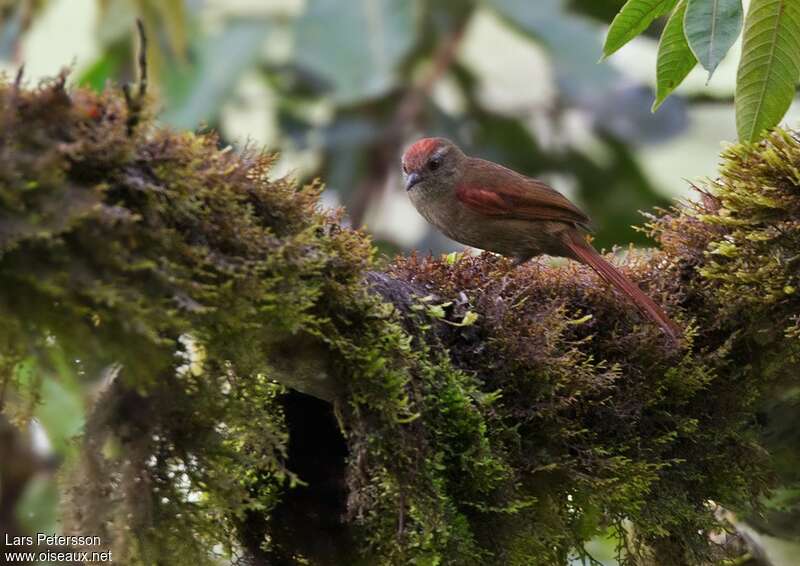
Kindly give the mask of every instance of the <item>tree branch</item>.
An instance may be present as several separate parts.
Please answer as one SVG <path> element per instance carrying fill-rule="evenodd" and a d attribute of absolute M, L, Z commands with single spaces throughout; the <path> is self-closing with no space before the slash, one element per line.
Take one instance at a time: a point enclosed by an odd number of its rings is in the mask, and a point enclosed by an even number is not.
<path fill-rule="evenodd" d="M 676 353 L 663 336 L 582 266 L 541 261 L 517 268 L 499 257 L 399 258 L 385 273 L 376 270 L 368 236 L 341 226 L 339 213 L 318 209 L 319 187 L 269 179 L 270 155 L 219 151 L 213 135 L 178 134 L 152 127 L 128 130 L 125 100 L 113 93 L 70 92 L 57 80 L 32 92 L 0 84 L 0 306 L 2 355 L 9 361 L 30 358 L 47 368 L 55 348 L 66 359 L 81 359 L 86 376 L 97 376 L 111 364 L 122 364 L 121 374 L 94 408 L 67 496 L 68 530 L 101 534 L 128 563 L 206 564 L 213 547 L 262 549 L 262 558 L 302 556 L 320 564 L 331 551 L 377 563 L 447 560 L 457 563 L 562 563 L 576 545 L 613 523 L 631 522 L 634 551 L 669 556 L 675 564 L 700 564 L 715 560 L 707 535 L 715 524 L 707 499 L 744 511 L 772 484 L 771 465 L 758 443 L 757 405 L 761 394 L 782 379 L 797 379 L 799 288 L 796 257 L 800 254 L 800 140 L 780 131 L 759 145 L 731 147 L 724 155 L 720 181 L 708 185 L 701 201 L 654 215 L 648 228 L 662 247 L 649 254 L 629 253 L 620 267 L 690 329 L 688 351 Z M 293 386 L 327 401 L 292 392 Z"/>

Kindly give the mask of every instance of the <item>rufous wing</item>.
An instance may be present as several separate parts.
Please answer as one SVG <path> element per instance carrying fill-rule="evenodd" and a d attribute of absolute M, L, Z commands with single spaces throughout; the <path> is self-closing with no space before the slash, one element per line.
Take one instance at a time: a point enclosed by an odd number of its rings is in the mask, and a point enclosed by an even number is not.
<path fill-rule="evenodd" d="M 456 189 L 456 196 L 464 205 L 477 212 L 486 216 L 535 221 L 549 220 L 587 226 L 590 221 L 586 215 L 564 196 L 543 182 L 521 175 L 509 169 L 490 162 L 471 157 L 466 168 L 467 173 L 461 178 Z"/>

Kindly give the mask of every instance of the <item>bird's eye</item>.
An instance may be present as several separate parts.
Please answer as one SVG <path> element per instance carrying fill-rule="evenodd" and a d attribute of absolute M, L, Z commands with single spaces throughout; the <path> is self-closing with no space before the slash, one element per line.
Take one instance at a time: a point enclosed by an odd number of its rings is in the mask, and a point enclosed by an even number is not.
<path fill-rule="evenodd" d="M 441 157 L 434 157 L 429 160 L 428 165 L 428 166 L 430 170 L 434 170 L 438 169 L 441 165 L 442 161 Z"/>

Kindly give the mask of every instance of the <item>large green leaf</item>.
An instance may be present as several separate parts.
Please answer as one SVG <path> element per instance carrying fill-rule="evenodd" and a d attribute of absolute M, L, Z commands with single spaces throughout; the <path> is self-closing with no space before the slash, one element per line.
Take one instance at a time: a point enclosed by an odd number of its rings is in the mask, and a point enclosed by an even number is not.
<path fill-rule="evenodd" d="M 642 32 L 657 18 L 669 12 L 676 4 L 678 0 L 628 0 L 611 23 L 603 49 L 604 58 L 609 56 Z"/>
<path fill-rule="evenodd" d="M 697 60 L 689 46 L 684 31 L 683 23 L 687 7 L 687 0 L 680 0 L 670 17 L 663 31 L 659 42 L 657 60 L 657 85 L 656 98 L 651 109 L 655 111 L 672 91 L 679 85 L 696 64 Z"/>
<path fill-rule="evenodd" d="M 709 79 L 718 65 L 735 41 L 741 30 L 743 17 L 743 13 L 741 0 L 688 0 L 684 22 L 684 28 L 687 41 L 696 58 L 709 73 Z"/>
<path fill-rule="evenodd" d="M 791 104 L 800 72 L 800 2 L 796 0 L 752 0 L 746 19 L 741 60 L 738 69 L 735 99 L 737 131 L 741 141 L 754 141 L 761 137 L 765 130 L 777 125 Z"/>
<path fill-rule="evenodd" d="M 320 75 L 328 81 L 333 99 L 340 104 L 349 104 L 380 96 L 393 87 L 396 81 L 395 69 L 414 44 L 416 36 L 417 1 L 407 0 L 372 0 L 368 1 L 310 0 L 304 14 L 297 20 L 295 35 L 295 59 L 298 64 Z"/>

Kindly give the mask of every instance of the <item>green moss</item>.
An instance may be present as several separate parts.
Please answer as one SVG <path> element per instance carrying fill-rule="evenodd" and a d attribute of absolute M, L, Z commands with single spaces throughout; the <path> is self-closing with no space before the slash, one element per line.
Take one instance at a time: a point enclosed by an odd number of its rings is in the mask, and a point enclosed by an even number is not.
<path fill-rule="evenodd" d="M 285 468 L 287 439 L 278 401 L 281 390 L 269 359 L 306 335 L 320 335 L 329 318 L 322 305 L 354 293 L 361 295 L 361 276 L 373 253 L 365 235 L 339 228 L 337 213 L 318 209 L 319 184 L 298 187 L 286 179 L 268 179 L 272 155 L 221 151 L 214 135 L 177 134 L 142 123 L 129 137 L 124 103 L 116 94 L 67 93 L 59 79 L 27 92 L 3 83 L 0 142 L 0 286 L 1 339 L 5 357 L 36 356 L 47 371 L 48 349 L 58 348 L 66 359 L 82 359 L 86 379 L 97 379 L 118 363 L 123 369 L 90 418 L 81 461 L 75 463 L 65 513 L 70 530 L 101 533 L 124 563 L 153 563 L 156 558 L 176 564 L 212 563 L 210 549 L 218 542 L 228 549 L 237 548 L 245 515 L 257 511 L 266 515 L 295 477 Z"/>
<path fill-rule="evenodd" d="M 720 178 L 703 189 L 700 202 L 654 216 L 648 230 L 661 244 L 660 252 L 627 254 L 622 268 L 687 327 L 687 344 L 680 351 L 586 269 L 569 262 L 554 266 L 542 260 L 517 268 L 496 256 L 397 259 L 384 274 L 374 273 L 372 244 L 363 233 L 342 227 L 339 213 L 319 209 L 320 184 L 299 187 L 290 180 L 269 178 L 272 155 L 221 149 L 212 134 L 177 133 L 155 127 L 148 115 L 129 135 L 123 99 L 113 93 L 67 92 L 59 80 L 31 91 L 0 84 L 0 318 L 0 369 L 7 377 L 26 356 L 47 368 L 49 347 L 83 361 L 87 381 L 121 370 L 95 404 L 67 485 L 66 526 L 78 532 L 101 533 L 124 563 L 210 564 L 215 546 L 228 555 L 324 563 L 330 547 L 366 564 L 556 564 L 581 551 L 583 542 L 610 529 L 628 543 L 622 559 L 638 564 L 656 555 L 661 563 L 704 564 L 720 561 L 706 534 L 717 527 L 708 500 L 745 512 L 772 486 L 771 464 L 759 443 L 758 404 L 765 391 L 796 370 L 799 302 L 796 259 L 800 256 L 800 142 L 790 133 L 777 133 L 758 145 L 728 148 Z M 332 401 L 337 421 L 319 421 L 347 452 L 326 456 L 286 415 L 286 385 Z M 294 525 L 326 513 L 333 527 L 306 535 L 290 532 Z M 331 473 L 314 485 L 295 473 L 303 457 Z M 11 380 L 16 399 L 23 399 L 24 384 Z"/>

